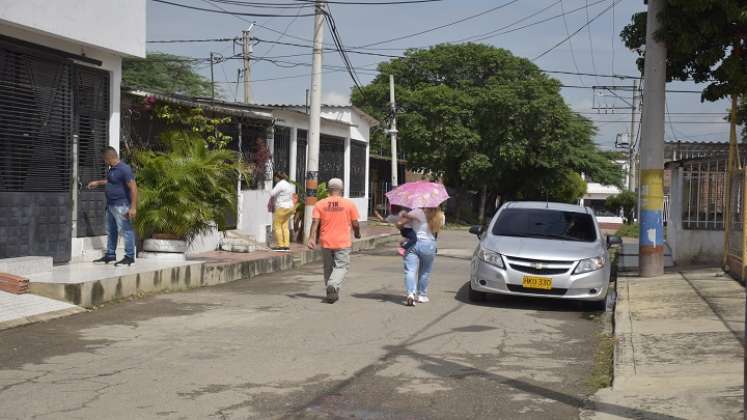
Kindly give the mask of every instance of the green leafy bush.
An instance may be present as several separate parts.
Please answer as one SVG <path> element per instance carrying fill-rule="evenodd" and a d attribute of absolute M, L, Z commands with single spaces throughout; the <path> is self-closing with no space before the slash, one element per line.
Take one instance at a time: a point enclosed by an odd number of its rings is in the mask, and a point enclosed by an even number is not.
<path fill-rule="evenodd" d="M 161 135 L 161 141 L 169 146 L 169 152 L 159 152 L 141 150 L 136 152 L 134 158 L 137 169 L 137 181 L 139 189 L 138 217 L 134 220 L 134 226 L 140 238 L 148 238 L 155 234 L 171 235 L 191 242 L 198 235 L 208 232 L 214 226 L 221 230 L 225 229 L 227 214 L 236 211 L 238 174 L 241 170 L 233 151 L 210 149 L 206 141 L 197 133 L 185 130 L 171 130 Z"/>
<path fill-rule="evenodd" d="M 626 190 L 618 194 L 608 197 L 605 201 L 605 207 L 610 211 L 616 213 L 623 209 L 624 221 L 627 224 L 632 224 L 634 220 L 638 198 L 635 192 Z"/>

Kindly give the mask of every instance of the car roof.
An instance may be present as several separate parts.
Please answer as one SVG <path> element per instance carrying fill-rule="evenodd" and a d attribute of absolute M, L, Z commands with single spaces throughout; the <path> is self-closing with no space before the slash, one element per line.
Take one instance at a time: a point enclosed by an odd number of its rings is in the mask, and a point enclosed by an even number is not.
<path fill-rule="evenodd" d="M 519 202 L 508 202 L 505 204 L 505 208 L 525 209 L 546 209 L 580 213 L 591 214 L 588 208 L 577 205 L 564 203 L 548 202 L 524 201 Z"/>

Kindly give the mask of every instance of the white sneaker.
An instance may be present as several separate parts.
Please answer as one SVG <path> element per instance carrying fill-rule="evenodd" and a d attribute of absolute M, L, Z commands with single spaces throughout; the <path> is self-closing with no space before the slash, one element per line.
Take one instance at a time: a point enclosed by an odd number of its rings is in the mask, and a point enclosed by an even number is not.
<path fill-rule="evenodd" d="M 405 302 L 406 306 L 415 306 L 416 302 L 416 300 L 414 294 L 408 294 L 408 295 Z"/>
<path fill-rule="evenodd" d="M 418 302 L 421 303 L 428 303 L 430 301 L 428 297 L 427 296 L 419 295 L 417 299 Z"/>

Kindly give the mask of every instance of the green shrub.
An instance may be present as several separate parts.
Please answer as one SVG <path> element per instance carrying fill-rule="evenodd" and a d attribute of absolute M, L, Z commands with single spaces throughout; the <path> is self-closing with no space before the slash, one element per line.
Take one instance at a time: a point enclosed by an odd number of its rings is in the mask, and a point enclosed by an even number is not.
<path fill-rule="evenodd" d="M 209 232 L 215 226 L 221 230 L 225 230 L 227 214 L 236 211 L 238 174 L 241 168 L 237 162 L 235 152 L 220 149 L 214 150 L 209 148 L 206 140 L 196 133 L 185 130 L 171 130 L 161 135 L 161 141 L 168 145 L 169 152 L 156 152 L 148 150 L 140 150 L 135 153 L 134 160 L 137 167 L 137 181 L 139 189 L 138 215 L 134 222 L 134 226 L 140 238 L 148 238 L 155 234 L 172 235 L 191 242 L 198 235 Z"/>

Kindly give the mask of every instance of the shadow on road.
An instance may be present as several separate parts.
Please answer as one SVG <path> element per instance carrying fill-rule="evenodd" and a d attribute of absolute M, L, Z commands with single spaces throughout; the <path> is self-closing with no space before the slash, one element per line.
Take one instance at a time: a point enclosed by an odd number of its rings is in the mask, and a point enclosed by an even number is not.
<path fill-rule="evenodd" d="M 402 305 L 404 301 L 404 297 L 400 294 L 384 293 L 377 293 L 355 293 L 351 294 L 352 297 L 358 299 L 365 299 L 374 300 L 385 303 L 392 303 Z"/>
<path fill-rule="evenodd" d="M 593 312 L 584 307 L 583 302 L 570 300 L 547 298 L 539 298 L 519 296 L 509 296 L 493 294 L 488 294 L 486 300 L 482 302 L 474 302 L 469 300 L 468 296 L 469 286 L 469 282 L 466 282 L 457 292 L 455 296 L 455 300 L 467 304 L 477 306 L 513 309 L 534 310 L 552 312 Z"/>

